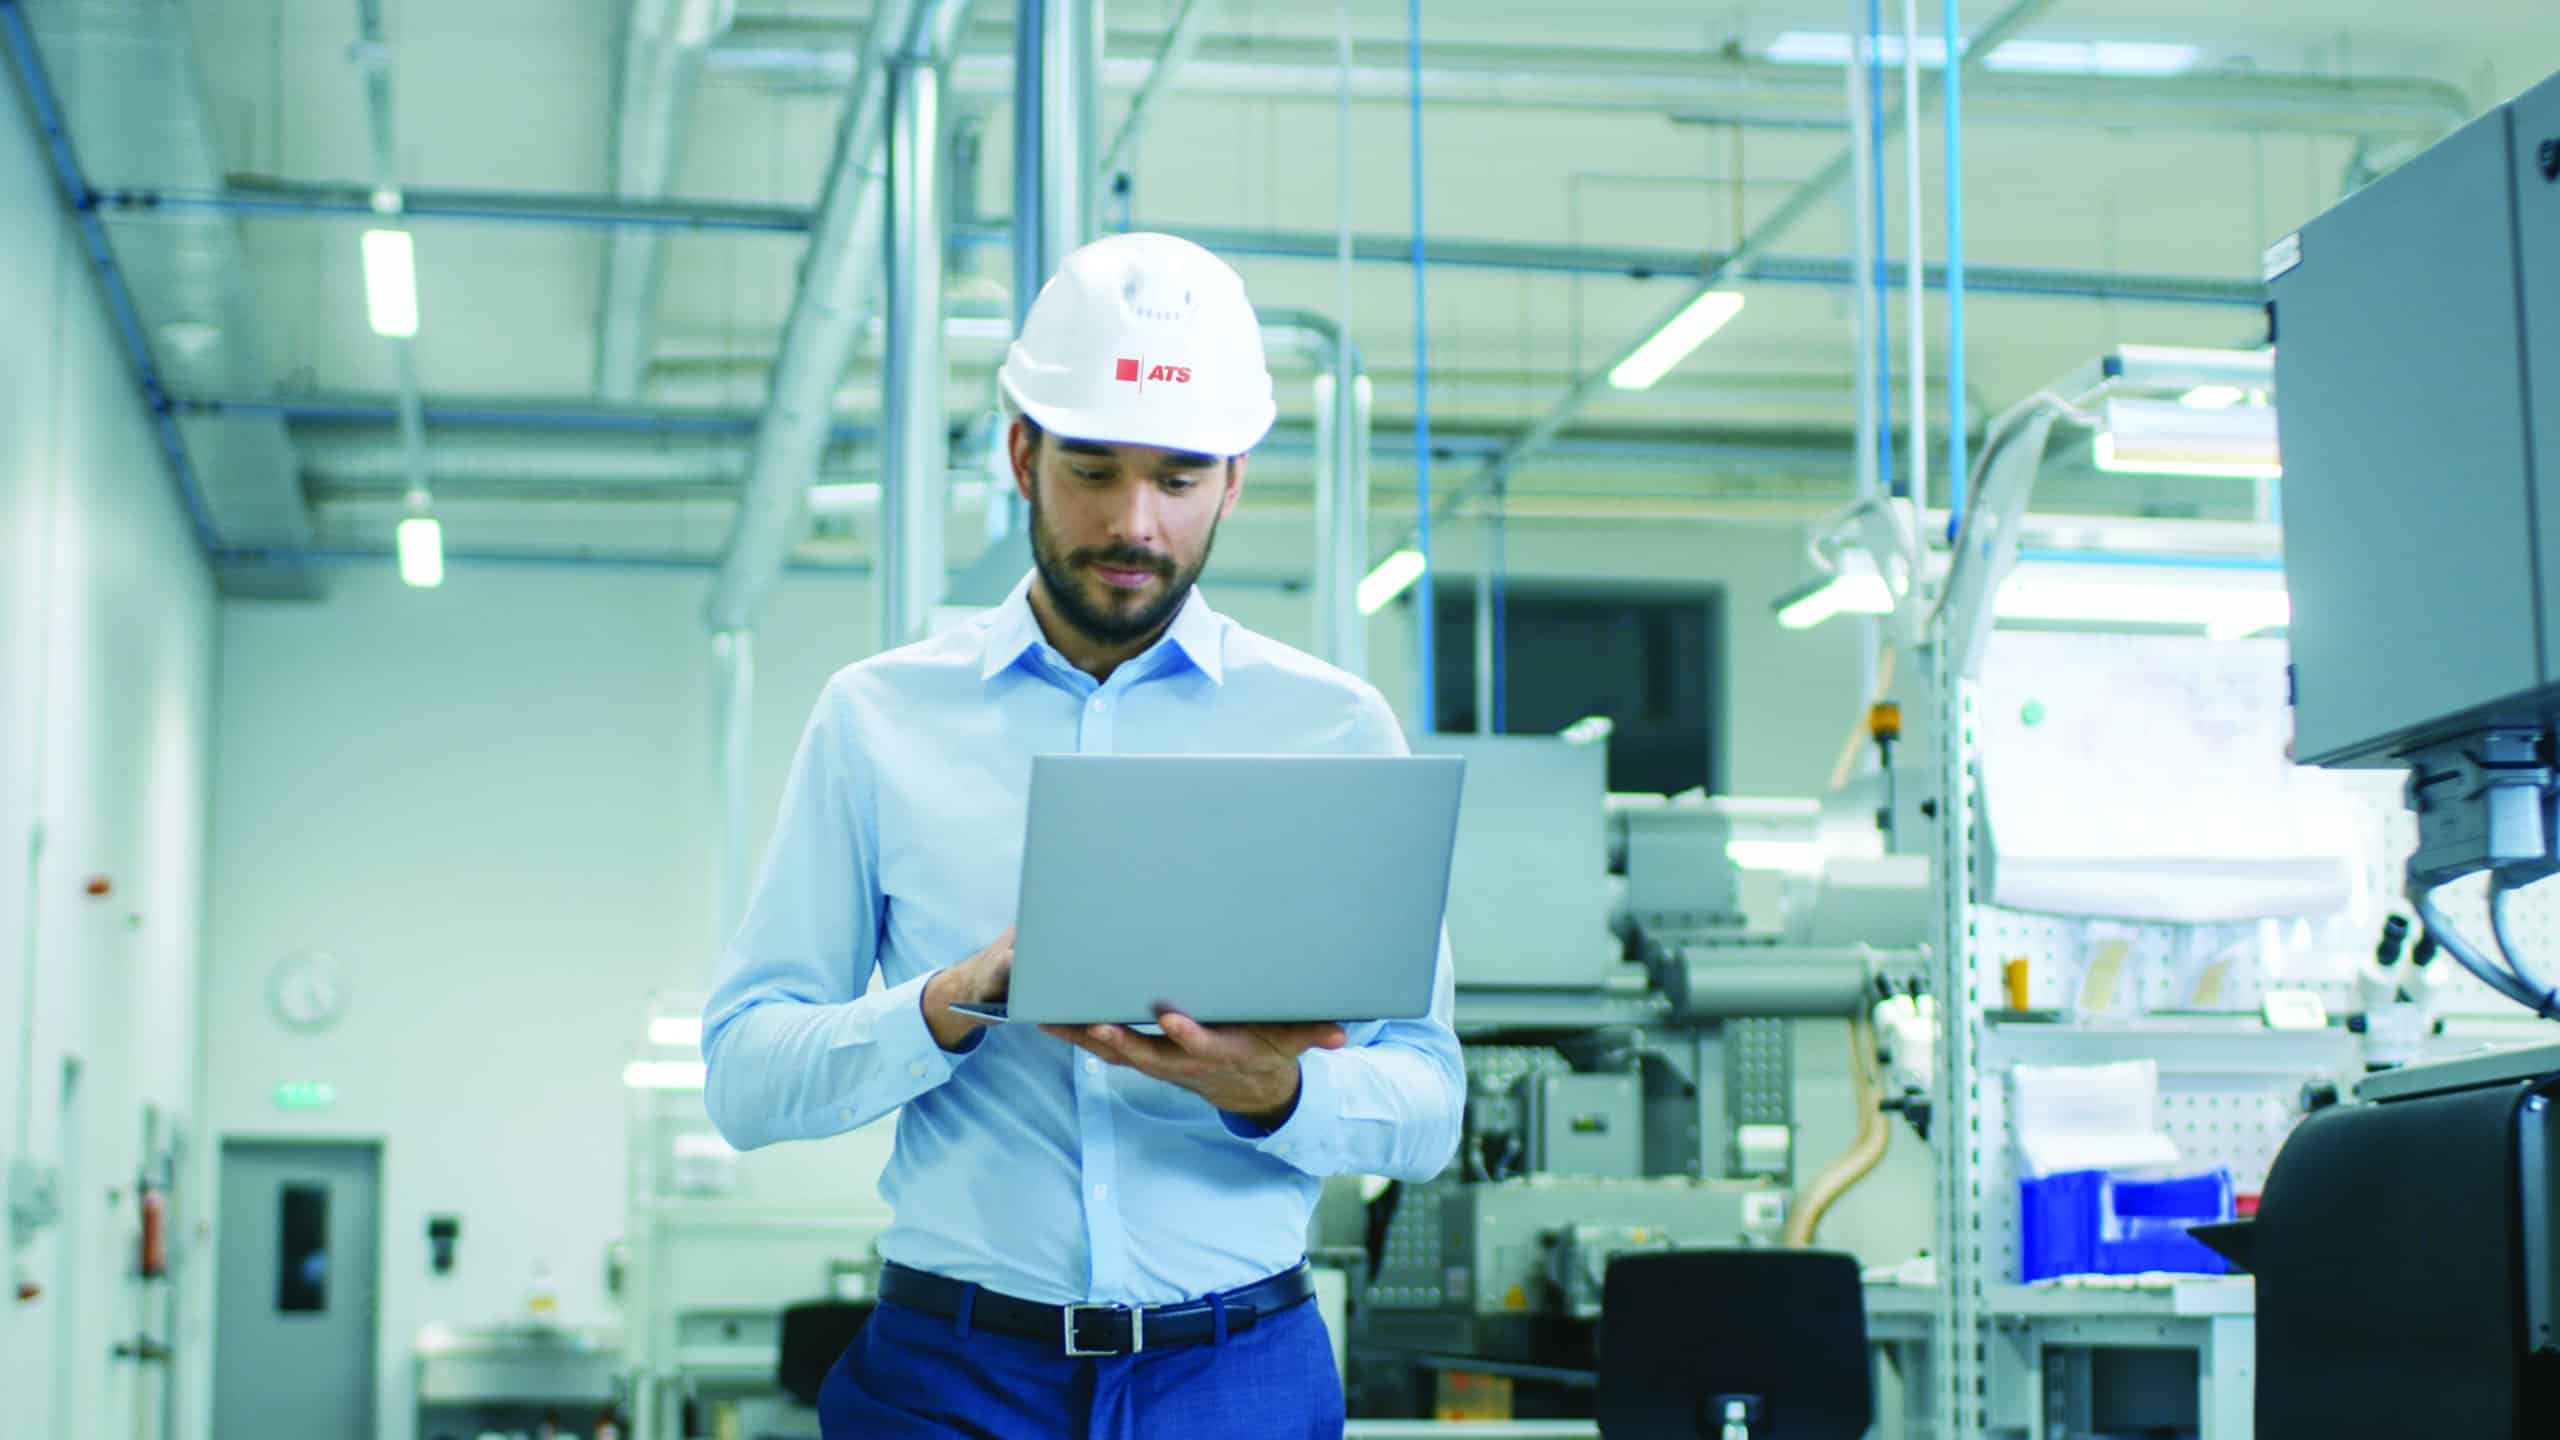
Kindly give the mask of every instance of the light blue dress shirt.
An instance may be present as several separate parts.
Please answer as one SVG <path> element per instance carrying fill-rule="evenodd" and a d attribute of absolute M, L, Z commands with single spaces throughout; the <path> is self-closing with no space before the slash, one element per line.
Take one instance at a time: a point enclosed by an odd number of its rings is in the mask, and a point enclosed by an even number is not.
<path fill-rule="evenodd" d="M 896 1217 L 880 1248 L 890 1260 L 1042 1303 L 1161 1304 L 1250 1283 L 1298 1261 L 1322 1177 L 1363 1172 L 1421 1181 L 1442 1171 L 1457 1146 L 1464 1090 L 1446 938 L 1428 1018 L 1352 1025 L 1346 1047 L 1303 1056 L 1298 1105 L 1275 1132 L 1222 1113 L 1190 1092 L 1090 1057 L 1030 1026 L 992 1026 L 955 1054 L 939 1049 L 921 1015 L 921 993 L 930 975 L 979 951 L 1015 921 L 1031 757 L 1041 753 L 1407 753 L 1396 719 L 1374 687 L 1219 616 L 1195 588 L 1163 639 L 1098 684 L 1046 643 L 1027 600 L 1028 578 L 1003 605 L 948 633 L 853 665 L 831 678 L 804 733 L 757 886 L 705 1010 L 706 1105 L 721 1134 L 740 1149 L 838 1135 L 897 1111 L 895 1148 L 881 1185 Z M 1133 815 L 1125 844 L 1133 904 L 1146 889 L 1147 817 Z"/>

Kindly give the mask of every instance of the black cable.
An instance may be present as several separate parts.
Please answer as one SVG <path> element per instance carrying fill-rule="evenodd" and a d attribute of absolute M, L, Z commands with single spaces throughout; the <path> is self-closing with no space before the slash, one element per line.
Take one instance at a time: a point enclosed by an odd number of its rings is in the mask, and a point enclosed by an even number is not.
<path fill-rule="evenodd" d="M 2501 995 L 2544 1018 L 2560 1017 L 2560 994 L 2540 993 L 2515 973 L 2491 962 L 2471 947 L 2445 917 L 2435 903 L 2436 886 L 2430 885 L 2413 890 L 2412 900 L 2426 929 L 2463 968 Z"/>
<path fill-rule="evenodd" d="M 2523 886 L 2509 882 L 2504 874 L 2493 875 L 2489 906 L 2493 937 L 2508 970 L 2530 988 L 2541 991 L 2552 1008 L 2544 1010 L 2544 1014 L 2560 1013 L 2560 991 L 2547 984 L 2523 959 L 2523 948 L 2513 940 L 2508 903 L 2509 897 Z"/>

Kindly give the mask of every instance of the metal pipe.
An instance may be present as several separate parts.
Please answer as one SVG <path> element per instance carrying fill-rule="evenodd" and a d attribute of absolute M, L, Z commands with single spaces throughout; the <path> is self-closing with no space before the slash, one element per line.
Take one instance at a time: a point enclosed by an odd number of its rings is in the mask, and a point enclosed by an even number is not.
<path fill-rule="evenodd" d="M 1434 41 L 1422 55 L 1423 100 L 1432 105 L 1663 113 L 1709 123 L 1838 127 L 1840 78 L 1829 66 L 1780 63 L 1749 56 L 1615 49 Z M 2441 135 L 2476 112 L 2460 87 L 2424 78 L 2204 73 L 2157 77 L 2003 72 L 1980 75 L 1972 101 L 1975 118 L 1991 123 L 2050 126 L 2056 123 L 2378 136 Z M 1181 93 L 1252 99 L 1332 100 L 1344 78 L 1331 37 L 1237 34 L 1208 37 L 1171 87 Z M 854 69 L 847 26 L 742 20 L 708 58 L 714 68 L 791 83 L 840 84 Z M 1349 80 L 1355 100 L 1402 105 L 1413 73 L 1400 41 L 1357 43 Z M 1004 34 L 991 29 L 976 38 L 953 72 L 958 94 L 1003 96 L 1014 87 Z M 1098 69 L 1101 87 L 1126 92 L 1144 85 L 1162 40 L 1158 32 L 1125 31 L 1112 38 Z"/>
<path fill-rule="evenodd" d="M 1481 521 L 1483 551 L 1476 569 L 1474 589 L 1474 625 L 1473 686 L 1475 714 L 1474 732 L 1484 736 L 1496 733 L 1494 716 L 1495 694 L 1494 662 L 1495 658 L 1492 523 L 1489 515 Z"/>
<path fill-rule="evenodd" d="M 1746 274 L 1758 255 L 1812 212 L 1854 168 L 1854 156 L 1846 149 L 1801 185 L 1709 272 L 1702 283 L 1576 383 L 1557 404 L 1468 480 L 1446 490 L 1434 510 L 1444 514 L 1511 471 L 1532 454 L 1551 442 L 1607 383 L 1607 376 L 1691 303 L 1728 280 Z M 1980 32 L 1962 64 L 1969 66 L 2051 6 L 2054 0 L 2016 0 Z M 1915 116 L 1877 117 L 1881 130 Z M 1415 533 L 1422 533 L 1432 515 L 1426 512 Z"/>
<path fill-rule="evenodd" d="M 700 62 L 710 44 L 732 21 L 736 0 L 632 0 L 624 38 L 614 130 L 613 186 L 617 197 L 654 198 L 664 193 L 682 150 Z M 637 396 L 648 369 L 663 239 L 654 228 L 626 227 L 616 229 L 609 244 L 599 308 L 596 390 L 606 399 L 627 401 Z"/>
<path fill-rule="evenodd" d="M 1944 166 L 1948 332 L 1948 469 L 1946 487 L 1949 516 L 1947 539 L 1952 544 L 1961 526 L 1967 477 L 1966 314 L 1963 173 L 1963 66 L 1952 62 L 1946 67 L 1943 97 Z M 1957 0 L 1943 0 L 1942 17 L 1943 43 L 1949 58 L 1964 55 Z"/>
<path fill-rule="evenodd" d="M 753 636 L 748 629 L 715 631 L 710 640 L 714 672 L 714 730 L 722 823 L 716 877 L 714 954 L 727 945 L 743 920 L 749 872 L 748 857 L 753 838 L 749 831 L 750 751 L 753 686 Z"/>
<path fill-rule="evenodd" d="M 1854 170 L 1848 196 L 1853 246 L 1852 347 L 1856 461 L 1852 492 L 1861 499 L 1878 493 L 1880 482 L 1877 403 L 1878 368 L 1873 346 L 1878 320 L 1876 287 L 1864 281 L 1876 263 L 1879 249 L 1871 232 L 1874 216 L 1872 192 L 1875 178 L 1868 151 L 1873 123 L 1865 84 L 1869 69 L 1865 45 L 1853 43 L 1852 63 L 1844 68 Z M 1845 33 L 1855 38 L 1863 35 L 1860 19 L 1871 0 L 1847 0 L 1853 17 Z"/>
<path fill-rule="evenodd" d="M 897 64 L 890 131 L 886 381 L 882 410 L 885 444 L 882 460 L 882 554 L 879 649 L 897 648 L 922 636 L 946 581 L 944 533 L 946 472 L 949 452 L 943 324 L 944 262 L 938 167 L 941 144 L 937 66 L 929 57 L 903 59 Z"/>
<path fill-rule="evenodd" d="M 864 68 L 848 94 L 819 212 L 756 438 L 755 456 L 706 614 L 713 630 L 746 628 L 755 606 L 781 567 L 801 513 L 803 493 L 832 418 L 831 398 L 858 338 L 879 254 L 882 196 L 879 181 L 888 116 L 891 60 L 908 49 L 918 20 L 945 8 L 935 0 L 884 0 L 874 12 Z"/>
<path fill-rule="evenodd" d="M 1426 735 L 1438 730 L 1436 710 L 1436 608 L 1431 561 L 1432 504 L 1430 470 L 1432 454 L 1428 397 L 1428 321 L 1424 213 L 1423 84 L 1421 38 L 1421 0 L 1408 0 L 1406 49 L 1409 78 L 1407 105 L 1410 141 L 1411 247 L 1413 310 L 1416 522 L 1411 541 L 1423 562 L 1412 584 L 1415 639 L 1414 679 L 1416 699 L 1411 728 Z"/>
<path fill-rule="evenodd" d="M 404 222 L 489 223 L 805 234 L 814 212 L 798 207 L 619 201 L 607 196 L 408 188 L 402 192 Z M 2061 268 L 1967 266 L 1967 293 L 2225 308 L 2263 308 L 2265 294 L 2259 281 Z M 1639 280 L 1694 278 L 1715 272 L 1732 258 L 1722 253 L 1633 247 L 1538 244 L 1425 237 L 1425 261 L 1433 267 L 1609 276 Z M 373 218 L 368 189 L 355 186 L 242 179 L 221 192 L 127 187 L 93 193 L 96 207 L 127 217 L 201 209 L 355 220 Z M 1340 238 L 1333 233 L 1176 225 L 1166 226 L 1222 254 L 1337 261 Z M 1748 266 L 1747 283 L 1847 288 L 1860 283 L 1861 268 L 1855 257 L 1760 256 Z M 1351 258 L 1364 263 L 1411 265 L 1409 235 L 1354 235 Z M 1008 220 L 948 225 L 947 244 L 964 252 L 1007 242 Z M 1929 289 L 1945 288 L 1945 268 L 1932 265 L 1923 274 Z"/>
<path fill-rule="evenodd" d="M 1927 408 L 1926 358 L 1927 354 L 1926 306 L 1922 275 L 1925 262 L 1924 213 L 1921 159 L 1921 65 L 1916 0 L 1904 0 L 1904 105 L 1907 322 L 1909 354 L 1907 382 L 1910 388 L 1908 494 L 1915 509 L 1925 513 L 1928 493 Z M 1959 74 L 1964 66 L 1951 56 L 1942 67 L 1943 85 Z"/>
<path fill-rule="evenodd" d="M 1202 40 L 1212 6 L 1209 0 L 1185 0 L 1170 25 L 1144 80 L 1133 95 L 1121 125 L 1104 150 L 1096 174 L 1110 175 L 1122 170 L 1157 101 L 1194 56 Z"/>
<path fill-rule="evenodd" d="M 1093 201 L 1099 87 L 1095 81 L 1101 46 L 1101 0 L 1018 0 L 1016 61 L 1011 90 L 1015 105 L 1015 319 L 1017 332 L 1042 286 L 1068 254 L 1096 234 Z"/>
<path fill-rule="evenodd" d="M 1876 419 L 1879 437 L 1879 490 L 1886 495 L 1902 495 L 1903 487 L 1896 477 L 1892 391 L 1890 292 L 1895 272 L 1887 258 L 1888 207 L 1885 172 L 1884 73 L 1881 50 L 1881 0 L 1867 0 L 1864 65 L 1867 90 L 1865 161 L 1872 198 L 1871 231 L 1872 270 L 1862 270 L 1860 282 L 1871 286 L 1875 327 L 1873 338 L 1876 361 Z"/>

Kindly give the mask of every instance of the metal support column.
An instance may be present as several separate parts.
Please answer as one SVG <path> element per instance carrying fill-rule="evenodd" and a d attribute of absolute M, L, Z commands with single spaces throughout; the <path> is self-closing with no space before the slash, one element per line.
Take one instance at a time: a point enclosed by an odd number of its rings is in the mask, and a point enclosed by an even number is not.
<path fill-rule="evenodd" d="M 1951 664 L 1943 623 L 1932 636 L 1928 654 L 1933 686 L 1938 788 L 1937 880 L 1941 905 L 1940 934 L 1929 977 L 1942 1016 L 1935 1104 L 1940 1134 L 1934 1149 L 1936 1172 L 1936 1251 L 1939 1269 L 1935 1335 L 1936 1429 L 1937 1440 L 1974 1440 L 1985 1433 L 1986 1285 L 1983 1226 L 1990 1202 L 1982 1177 L 1989 1173 L 1978 1097 L 1985 1003 L 1976 951 L 1974 798 L 1978 773 L 1975 681 Z"/>
<path fill-rule="evenodd" d="M 903 57 L 895 64 L 888 146 L 889 216 L 886 231 L 886 357 L 882 431 L 884 440 L 880 538 L 879 647 L 886 651 L 922 636 L 945 584 L 944 537 L 948 436 L 943 342 L 944 240 L 938 174 L 941 147 L 938 68 L 932 55 Z"/>
<path fill-rule="evenodd" d="M 713 632 L 711 646 L 714 674 L 714 735 L 717 792 L 720 798 L 720 849 L 717 855 L 714 954 L 727 945 L 743 919 L 749 873 L 749 767 L 753 687 L 752 632 L 743 628 Z"/>
<path fill-rule="evenodd" d="M 1067 254 L 1094 235 L 1095 158 L 1099 125 L 1098 72 L 1102 38 L 1102 0 L 1020 0 L 1016 7 L 1014 258 L 1014 315 L 1018 329 L 1039 289 Z"/>

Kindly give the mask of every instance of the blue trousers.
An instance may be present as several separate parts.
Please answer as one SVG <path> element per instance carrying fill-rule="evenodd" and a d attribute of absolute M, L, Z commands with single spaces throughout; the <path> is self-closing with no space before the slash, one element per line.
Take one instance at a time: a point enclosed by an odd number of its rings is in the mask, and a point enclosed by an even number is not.
<path fill-rule="evenodd" d="M 1340 1440 L 1345 1405 L 1328 1332 L 1312 1300 L 1261 1320 L 1253 1328 L 1213 1343 L 1089 1359 L 1064 1357 L 1056 1346 L 991 1332 L 882 1303 L 827 1377 L 818 1399 L 826 1440 L 918 1440 L 973 1436 L 977 1440 L 1190 1440 Z"/>

